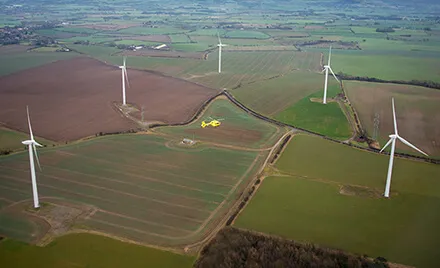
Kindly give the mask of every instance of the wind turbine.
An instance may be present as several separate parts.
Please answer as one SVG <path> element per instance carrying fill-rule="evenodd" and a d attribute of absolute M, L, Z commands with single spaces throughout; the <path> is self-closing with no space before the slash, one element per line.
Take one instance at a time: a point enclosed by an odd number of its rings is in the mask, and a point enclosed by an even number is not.
<path fill-rule="evenodd" d="M 331 56 L 331 47 L 330 45 L 329 53 L 328 64 L 326 65 L 324 65 L 324 69 L 322 72 L 326 71 L 325 72 L 325 80 L 324 89 L 323 104 L 326 104 L 327 92 L 328 82 L 328 78 L 329 70 L 330 70 L 335 79 L 339 82 L 338 78 L 336 76 L 330 66 Z"/>
<path fill-rule="evenodd" d="M 32 185 L 33 194 L 34 208 L 39 208 L 39 201 L 37 187 L 35 169 L 34 161 L 34 157 L 33 155 L 35 151 L 36 160 L 40 170 L 41 170 L 41 168 L 37 153 L 36 146 L 42 147 L 42 145 L 35 141 L 34 138 L 31 126 L 29 112 L 28 106 L 27 109 L 27 115 L 30 134 L 31 139 L 22 142 L 23 144 L 28 146 L 30 162 L 31 179 Z"/>
<path fill-rule="evenodd" d="M 128 79 L 128 76 L 126 66 L 126 57 L 124 57 L 123 60 L 123 65 L 118 67 L 122 70 L 122 88 L 123 102 L 123 106 L 127 105 L 126 104 L 126 89 L 125 82 L 126 80 L 129 87 L 130 87 Z"/>
<path fill-rule="evenodd" d="M 221 43 L 221 40 L 219 36 L 219 32 L 218 34 L 218 36 L 219 44 L 217 45 L 219 48 L 219 57 L 218 68 L 218 72 L 221 73 L 221 59 L 222 47 L 228 46 L 226 45 Z"/>
<path fill-rule="evenodd" d="M 395 147 L 397 139 L 398 139 L 402 142 L 408 146 L 425 155 L 428 156 L 428 155 L 416 147 L 400 136 L 398 134 L 396 116 L 394 102 L 394 98 L 392 98 L 393 122 L 394 120 L 394 134 L 389 135 L 390 139 L 386 144 L 381 150 L 380 152 L 382 152 L 385 148 L 391 144 L 391 148 L 389 164 L 387 178 L 385 190 L 384 195 L 387 199 L 389 196 L 390 188 L 392 171 L 393 167 L 393 163 L 394 157 Z"/>

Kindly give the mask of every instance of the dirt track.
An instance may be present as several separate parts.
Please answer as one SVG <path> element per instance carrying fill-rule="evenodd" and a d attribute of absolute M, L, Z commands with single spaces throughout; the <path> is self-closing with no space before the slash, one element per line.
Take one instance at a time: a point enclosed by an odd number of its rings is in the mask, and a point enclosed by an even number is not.
<path fill-rule="evenodd" d="M 103 132 L 125 131 L 136 127 L 134 123 L 122 117 L 120 113 L 116 112 L 112 101 L 121 102 L 121 73 L 119 69 L 89 58 L 82 57 L 69 60 L 61 61 L 31 69 L 0 78 L 0 121 L 7 126 L 21 131 L 28 132 L 26 117 L 26 104 L 30 107 L 33 130 L 38 136 L 57 141 L 69 141 Z M 127 70 L 130 81 L 130 88 L 127 87 L 127 102 L 135 104 L 139 107 L 144 106 L 145 121 L 158 121 L 166 123 L 176 123 L 189 120 L 205 100 L 215 95 L 217 91 L 180 80 L 136 70 Z"/>

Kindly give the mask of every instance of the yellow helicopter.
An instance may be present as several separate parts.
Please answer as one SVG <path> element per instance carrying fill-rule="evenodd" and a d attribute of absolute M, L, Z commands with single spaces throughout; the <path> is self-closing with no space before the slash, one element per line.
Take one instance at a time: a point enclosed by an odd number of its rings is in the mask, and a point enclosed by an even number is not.
<path fill-rule="evenodd" d="M 221 125 L 221 122 L 220 121 L 224 120 L 222 119 L 212 119 L 210 116 L 206 121 L 202 121 L 201 126 L 203 128 L 207 127 L 208 126 L 217 127 Z"/>

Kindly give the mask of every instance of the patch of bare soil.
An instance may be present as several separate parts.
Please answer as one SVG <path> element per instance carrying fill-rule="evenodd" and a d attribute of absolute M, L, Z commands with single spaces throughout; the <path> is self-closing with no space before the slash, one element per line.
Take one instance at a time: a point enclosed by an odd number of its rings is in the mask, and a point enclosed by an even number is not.
<path fill-rule="evenodd" d="M 380 198 L 382 197 L 382 193 L 374 189 L 373 189 L 366 187 L 347 185 L 342 185 L 340 189 L 340 194 L 345 195 L 352 196 L 356 196 L 368 198 Z"/>
<path fill-rule="evenodd" d="M 28 133 L 28 126 L 26 116 L 26 105 L 29 105 L 33 131 L 37 136 L 56 141 L 71 141 L 95 135 L 101 132 L 107 133 L 126 132 L 138 126 L 115 110 L 113 103 L 121 100 L 121 70 L 115 66 L 110 66 L 90 58 L 78 57 L 74 59 L 60 61 L 29 69 L 0 78 L 0 121 L 10 128 Z M 200 86 L 184 80 L 173 78 L 142 71 L 128 69 L 129 84 L 127 84 L 127 102 L 137 107 L 145 107 L 145 121 L 160 122 L 169 124 L 185 122 L 191 119 L 194 115 L 207 100 L 216 95 L 218 91 Z"/>
<path fill-rule="evenodd" d="M 94 213 L 96 209 L 90 206 L 82 205 L 74 205 L 67 203 L 62 202 L 56 203 L 44 203 L 39 210 L 31 209 L 26 212 L 43 219 L 49 223 L 50 227 L 48 231 L 45 236 L 38 241 L 38 244 L 43 246 L 47 244 L 53 240 L 53 238 L 60 236 L 66 233 L 71 230 L 75 223 L 89 216 Z"/>

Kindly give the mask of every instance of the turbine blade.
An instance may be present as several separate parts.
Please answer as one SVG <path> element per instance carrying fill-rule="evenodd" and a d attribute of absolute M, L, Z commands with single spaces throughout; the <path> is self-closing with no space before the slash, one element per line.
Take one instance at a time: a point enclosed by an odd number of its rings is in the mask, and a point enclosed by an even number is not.
<path fill-rule="evenodd" d="M 392 98 L 392 106 L 393 114 L 394 126 L 395 134 L 398 134 L 397 125 L 396 115 L 395 111 L 394 98 Z"/>
<path fill-rule="evenodd" d="M 413 145 L 403 138 L 399 136 L 398 135 L 398 139 L 408 146 L 423 154 L 423 155 L 427 156 L 429 155 L 425 153 L 421 150 L 417 148 L 417 147 Z"/>
<path fill-rule="evenodd" d="M 34 138 L 33 133 L 32 131 L 30 119 L 29 110 L 28 106 L 26 106 L 27 111 L 27 115 L 29 128 L 31 139 L 32 141 Z"/>
<path fill-rule="evenodd" d="M 218 36 L 218 40 L 220 45 L 222 45 L 221 40 L 219 34 L 219 32 L 217 32 Z"/>
<path fill-rule="evenodd" d="M 392 137 L 380 151 L 381 152 L 387 147 L 390 145 L 393 139 Z"/>
<path fill-rule="evenodd" d="M 340 82 L 337 77 L 334 73 L 332 69 L 331 68 L 330 66 L 329 69 L 334 77 L 338 82 Z"/>
<path fill-rule="evenodd" d="M 126 80 L 128 88 L 130 88 L 130 83 L 129 82 L 127 69 L 124 67 L 124 76 Z"/>
<path fill-rule="evenodd" d="M 329 52 L 328 65 L 329 66 L 330 66 L 331 58 L 331 54 L 332 48 L 330 45 Z"/>
<path fill-rule="evenodd" d="M 123 59 L 123 65 L 125 69 L 126 66 L 126 56 L 124 56 Z"/>
<path fill-rule="evenodd" d="M 37 151 L 36 146 L 37 143 L 33 143 L 33 145 L 32 145 L 35 155 L 36 161 L 37 159 L 37 164 L 39 168 L 40 171 L 42 171 L 42 170 L 39 159 Z"/>

